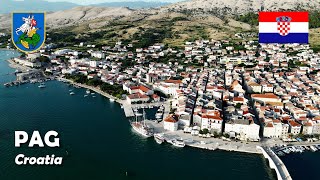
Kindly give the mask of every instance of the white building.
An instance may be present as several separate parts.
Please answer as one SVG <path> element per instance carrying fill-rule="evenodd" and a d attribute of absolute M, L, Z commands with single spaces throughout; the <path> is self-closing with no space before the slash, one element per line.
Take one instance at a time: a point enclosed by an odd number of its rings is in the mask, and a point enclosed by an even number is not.
<path fill-rule="evenodd" d="M 305 123 L 302 128 L 303 130 L 302 134 L 306 134 L 309 135 L 313 134 L 313 125 L 312 121 L 309 121 Z"/>
<path fill-rule="evenodd" d="M 275 120 L 272 122 L 267 122 L 264 127 L 263 135 L 264 137 L 273 138 L 281 138 L 282 136 L 282 125 L 280 121 L 279 120 Z"/>
<path fill-rule="evenodd" d="M 289 122 L 289 130 L 291 134 L 295 135 L 300 134 L 301 130 L 301 125 L 293 120 L 292 120 L 290 121 Z"/>
<path fill-rule="evenodd" d="M 164 129 L 170 131 L 177 131 L 178 129 L 178 117 L 175 115 L 170 114 L 169 116 L 164 119 Z"/>
<path fill-rule="evenodd" d="M 287 136 L 288 138 L 289 126 L 288 124 L 287 124 L 282 124 L 282 131 L 281 136 L 286 138 Z"/>
<path fill-rule="evenodd" d="M 214 112 L 206 114 L 201 114 L 201 113 L 197 116 L 200 116 L 201 120 L 201 129 L 209 129 L 207 130 L 212 131 L 221 132 L 222 130 L 222 124 L 223 120 L 220 116 L 220 112 L 218 111 L 214 111 Z"/>
<path fill-rule="evenodd" d="M 260 126 L 256 124 L 255 123 L 245 119 L 235 119 L 237 120 L 232 120 L 228 122 L 226 122 L 225 127 L 225 132 L 228 133 L 234 132 L 235 133 L 239 135 L 241 140 L 249 140 L 253 141 L 260 140 L 259 134 Z"/>
<path fill-rule="evenodd" d="M 91 54 L 91 56 L 96 58 L 103 59 L 105 58 L 105 54 L 103 52 L 99 51 L 93 51 Z"/>
<path fill-rule="evenodd" d="M 178 124 L 181 126 L 185 127 L 189 127 L 191 122 L 190 123 L 191 119 L 191 116 L 189 114 L 185 113 L 186 114 L 181 114 L 179 117 Z"/>

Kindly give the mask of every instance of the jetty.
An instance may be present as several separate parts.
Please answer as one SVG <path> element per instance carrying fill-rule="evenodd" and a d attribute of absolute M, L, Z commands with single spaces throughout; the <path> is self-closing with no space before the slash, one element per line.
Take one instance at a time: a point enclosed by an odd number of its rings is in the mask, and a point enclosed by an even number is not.
<path fill-rule="evenodd" d="M 135 116 L 132 108 L 131 105 L 127 103 L 123 103 L 123 107 L 124 111 L 126 117 L 134 117 Z"/>
<path fill-rule="evenodd" d="M 261 151 L 265 158 L 268 159 L 270 168 L 274 169 L 276 171 L 277 177 L 278 180 L 292 180 L 292 179 L 285 165 L 282 161 L 273 151 L 270 147 L 262 146 L 257 146 L 257 149 Z"/>
<path fill-rule="evenodd" d="M 126 118 L 127 117 L 134 117 L 134 114 L 133 109 L 139 109 L 151 107 L 157 107 L 164 106 L 164 116 L 162 117 L 166 117 L 169 114 L 170 110 L 170 103 L 169 101 L 159 102 L 146 103 L 140 104 L 130 104 L 125 101 L 122 102 L 122 103 Z"/>

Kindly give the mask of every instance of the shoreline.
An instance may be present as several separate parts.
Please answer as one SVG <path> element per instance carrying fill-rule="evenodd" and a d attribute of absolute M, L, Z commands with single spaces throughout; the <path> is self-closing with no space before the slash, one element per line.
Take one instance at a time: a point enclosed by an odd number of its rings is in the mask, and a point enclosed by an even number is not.
<path fill-rule="evenodd" d="M 194 148 L 204 149 L 209 150 L 216 150 L 229 151 L 245 153 L 256 154 L 262 154 L 262 152 L 258 151 L 256 147 L 264 145 L 264 146 L 273 147 L 280 144 L 290 146 L 304 146 L 319 145 L 320 142 L 310 142 L 306 143 L 298 142 L 294 142 L 286 143 L 280 140 L 269 140 L 269 142 L 264 143 L 262 142 L 244 142 L 226 141 L 219 138 L 204 138 L 191 136 L 191 134 L 189 138 L 188 136 L 190 134 L 182 133 L 181 134 L 182 130 L 176 132 L 172 132 L 164 131 L 163 127 L 161 122 L 157 124 L 150 122 L 154 128 L 163 133 L 170 136 L 178 136 L 184 139 L 190 139 L 190 138 L 195 139 L 198 143 L 187 144 L 185 145 Z M 88 89 L 105 97 L 109 99 L 115 99 L 113 100 L 121 105 L 127 105 L 125 100 L 121 100 L 109 94 L 104 92 L 99 88 L 91 86 L 85 84 L 77 83 L 69 79 L 58 77 L 60 78 L 56 78 L 57 81 L 61 81 L 66 82 L 79 87 Z M 23 70 L 29 70 L 33 68 L 31 68 L 20 65 L 14 62 L 10 59 L 7 60 L 9 67 L 14 69 Z M 208 140 L 212 141 L 217 144 L 213 147 L 212 143 L 204 144 L 199 143 L 199 142 Z M 161 127 L 158 126 L 161 125 Z"/>
<path fill-rule="evenodd" d="M 85 84 L 77 83 L 69 79 L 58 77 L 60 78 L 57 78 L 58 81 L 61 80 L 65 82 L 70 83 L 70 84 L 78 86 L 82 88 L 89 89 L 103 96 L 108 98 L 110 101 L 110 99 L 114 99 L 114 102 L 116 102 L 120 104 L 120 105 L 124 104 L 123 100 L 121 100 L 109 94 L 104 92 L 99 88 L 91 86 Z"/>
<path fill-rule="evenodd" d="M 9 60 L 5 60 L 8 62 L 8 66 L 11 68 L 22 71 L 27 71 L 33 69 L 25 66 L 20 65 L 16 63 L 11 59 L 7 59 Z"/>

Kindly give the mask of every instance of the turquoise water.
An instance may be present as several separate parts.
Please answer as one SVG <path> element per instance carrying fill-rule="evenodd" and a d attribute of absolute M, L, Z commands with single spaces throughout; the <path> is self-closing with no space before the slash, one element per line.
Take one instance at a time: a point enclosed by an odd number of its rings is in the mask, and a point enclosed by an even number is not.
<path fill-rule="evenodd" d="M 218 151 L 209 151 L 190 148 L 175 148 L 167 144 L 159 145 L 151 139 L 146 140 L 132 132 L 120 106 L 99 95 L 84 98 L 85 89 L 74 89 L 75 96 L 69 96 L 69 90 L 74 88 L 62 83 L 54 81 L 46 83 L 47 88 L 39 89 L 36 84 L 28 84 L 17 87 L 6 88 L 2 84 L 14 79 L 13 75 L 4 75 L 15 70 L 9 68 L 5 59 L 7 59 L 6 52 L 0 51 L 0 180 L 37 180 L 82 179 L 86 180 L 119 179 L 155 180 L 176 179 L 242 179 L 246 180 L 269 179 L 275 179 L 275 174 L 268 166 L 266 161 L 262 156 L 242 153 Z M 38 130 L 43 134 L 50 130 L 55 130 L 60 134 L 61 148 L 29 148 L 25 146 L 20 148 L 14 147 L 14 130 L 22 130 L 30 132 Z M 30 156 L 42 156 L 54 154 L 58 156 L 63 156 L 63 166 L 19 166 L 14 163 L 15 156 L 20 153 Z"/>

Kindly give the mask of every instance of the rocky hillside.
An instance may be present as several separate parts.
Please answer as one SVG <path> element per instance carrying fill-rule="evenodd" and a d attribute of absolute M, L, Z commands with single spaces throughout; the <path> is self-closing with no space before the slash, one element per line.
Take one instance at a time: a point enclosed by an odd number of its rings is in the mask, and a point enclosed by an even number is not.
<path fill-rule="evenodd" d="M 55 28 L 59 27 L 68 26 L 90 22 L 92 23 L 88 24 L 94 28 L 99 28 L 105 25 L 106 25 L 107 20 L 114 20 L 114 19 L 126 16 L 130 16 L 132 13 L 134 11 L 127 8 L 121 7 L 94 7 L 82 6 L 80 7 L 72 8 L 72 9 L 54 12 L 47 15 L 47 23 L 48 27 Z M 95 23 L 91 21 L 96 20 Z"/>
<path fill-rule="evenodd" d="M 71 9 L 58 11 L 54 12 L 50 12 L 46 14 L 47 27 L 51 28 L 57 28 L 75 25 L 87 24 L 93 28 L 99 28 L 107 24 L 108 21 L 114 20 L 118 18 L 124 17 L 128 17 L 135 11 L 128 8 L 122 7 L 96 7 L 84 6 L 80 6 Z M 11 22 L 11 14 L 5 14 L 0 16 L 0 29 L 9 29 Z"/>
<path fill-rule="evenodd" d="M 50 34 L 59 39 L 63 38 L 71 42 L 70 44 L 75 41 L 81 42 L 91 40 L 96 44 L 102 45 L 115 43 L 120 40 L 127 42 L 133 42 L 138 46 L 143 46 L 156 42 L 163 42 L 173 46 L 180 46 L 186 41 L 192 41 L 198 39 L 229 39 L 234 37 L 236 33 L 246 31 L 255 34 L 257 33 L 258 17 L 257 12 L 262 9 L 265 10 L 312 10 L 318 10 L 310 12 L 310 23 L 311 27 L 318 28 L 310 30 L 311 43 L 316 43 L 320 45 L 320 23 L 319 16 L 320 4 L 319 0 L 310 0 L 306 1 L 298 0 L 190 0 L 192 1 L 182 2 L 160 8 L 152 9 L 141 9 L 137 10 L 121 7 L 110 8 L 106 7 L 95 7 L 83 6 L 51 13 L 47 13 L 47 29 Z M 9 33 L 11 19 L 10 15 L 0 15 L 0 32 L 4 30 Z"/>
<path fill-rule="evenodd" d="M 192 1 L 183 2 L 170 5 L 162 9 L 166 11 L 185 12 L 192 11 L 199 12 L 205 12 L 221 14 L 243 14 L 249 12 L 256 12 L 262 10 L 268 10 L 272 11 L 279 10 L 292 10 L 301 9 L 312 10 L 316 10 L 320 8 L 320 0 L 190 0 Z"/>

